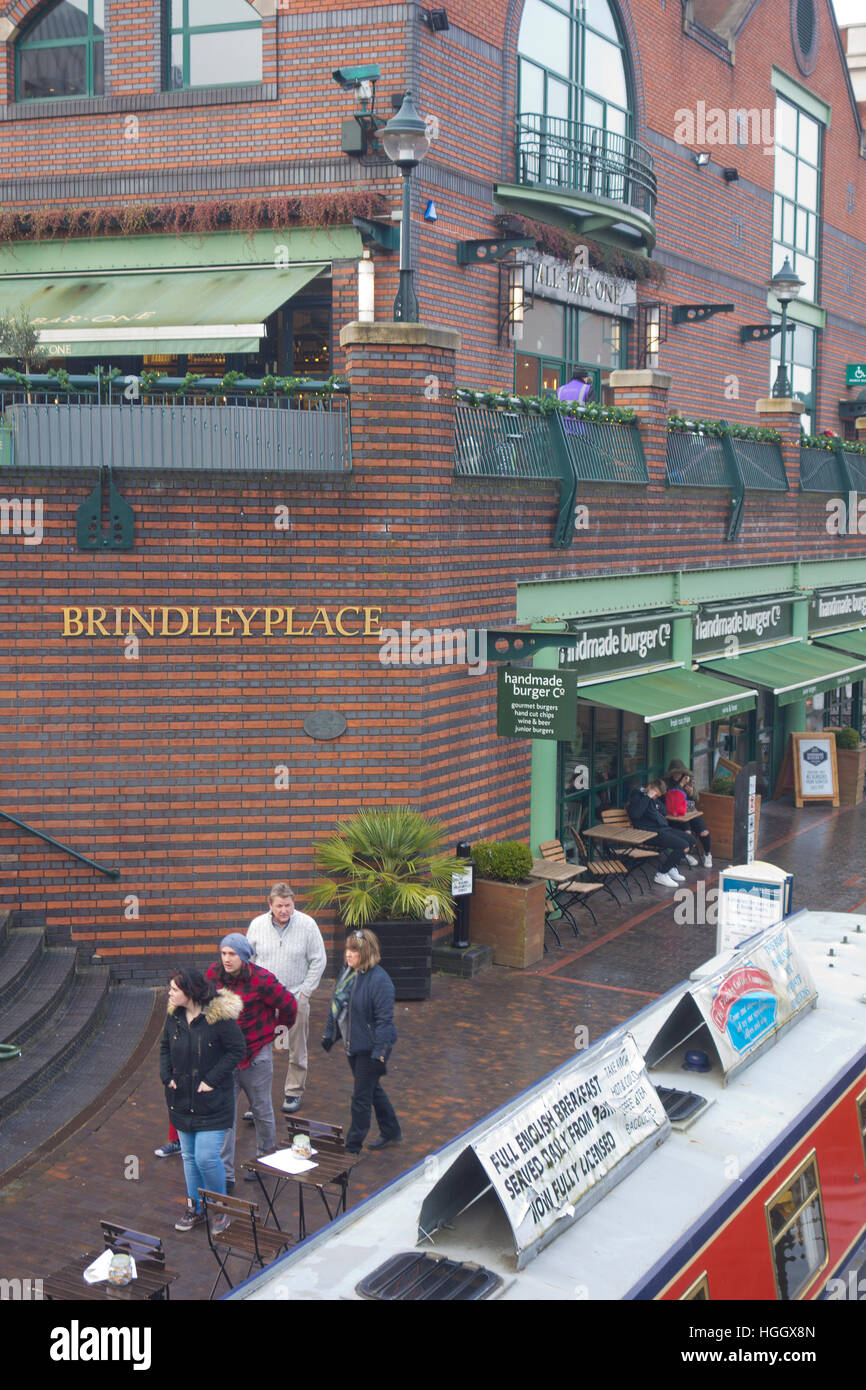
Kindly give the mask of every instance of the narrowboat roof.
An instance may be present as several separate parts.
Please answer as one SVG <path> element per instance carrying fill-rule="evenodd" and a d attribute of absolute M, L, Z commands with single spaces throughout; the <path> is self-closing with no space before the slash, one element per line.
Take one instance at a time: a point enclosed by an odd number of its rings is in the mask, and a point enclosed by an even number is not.
<path fill-rule="evenodd" d="M 790 937 L 817 990 L 817 1001 L 756 1055 L 749 1066 L 725 1077 L 718 1058 L 707 1073 L 682 1069 L 687 1040 L 648 1072 L 652 1085 L 697 1093 L 710 1103 L 686 1128 L 676 1126 L 641 1146 L 640 1158 L 584 1212 L 519 1269 L 512 1229 L 492 1186 L 428 1239 L 419 1239 L 419 1218 L 424 1201 L 469 1146 L 477 1143 L 576 1065 L 570 1061 L 539 1082 L 227 1295 L 231 1299 L 278 1300 L 354 1299 L 360 1283 L 392 1256 L 417 1250 L 483 1266 L 502 1279 L 493 1296 L 522 1299 L 616 1300 L 652 1297 L 670 1281 L 665 1259 L 709 1215 L 739 1205 L 750 1184 L 763 1180 L 796 1139 L 799 1125 L 808 1131 L 810 1110 L 850 1084 L 866 1053 L 866 915 L 802 911 L 785 920 Z M 644 1058 L 663 1025 L 699 982 L 736 958 L 732 953 L 712 960 L 595 1047 L 630 1034 Z"/>

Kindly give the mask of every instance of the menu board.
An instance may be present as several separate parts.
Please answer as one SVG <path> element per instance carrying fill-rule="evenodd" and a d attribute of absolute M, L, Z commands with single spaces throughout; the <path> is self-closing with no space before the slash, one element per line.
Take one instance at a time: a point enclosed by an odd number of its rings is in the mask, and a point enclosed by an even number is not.
<path fill-rule="evenodd" d="M 497 707 L 497 733 L 501 736 L 515 738 L 538 738 L 566 741 L 574 739 L 577 722 L 577 677 L 576 672 L 507 665 L 498 670 Z"/>

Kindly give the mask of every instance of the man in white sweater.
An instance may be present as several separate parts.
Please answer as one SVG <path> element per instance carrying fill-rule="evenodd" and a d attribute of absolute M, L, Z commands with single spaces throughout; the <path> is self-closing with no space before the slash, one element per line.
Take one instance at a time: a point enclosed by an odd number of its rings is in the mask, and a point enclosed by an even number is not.
<path fill-rule="evenodd" d="M 253 947 L 255 963 L 270 971 L 297 999 L 297 1016 L 295 1024 L 288 1032 L 288 1066 L 284 1086 L 283 1113 L 292 1114 L 300 1108 L 306 1079 L 310 996 L 318 986 L 326 965 L 326 954 L 322 936 L 314 919 L 296 910 L 293 891 L 285 882 L 272 886 L 269 897 L 269 910 L 253 919 L 247 929 L 247 938 Z"/>

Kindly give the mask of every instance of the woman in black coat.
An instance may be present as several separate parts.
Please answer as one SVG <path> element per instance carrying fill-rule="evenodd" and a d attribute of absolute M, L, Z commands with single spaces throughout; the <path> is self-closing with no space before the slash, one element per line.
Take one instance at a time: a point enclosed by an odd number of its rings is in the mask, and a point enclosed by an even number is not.
<path fill-rule="evenodd" d="M 246 1053 L 246 1042 L 237 1021 L 244 1002 L 231 991 L 219 990 L 196 969 L 177 972 L 170 981 L 168 1014 L 163 1031 L 160 1054 L 160 1075 L 165 1088 L 170 1121 L 178 1131 L 187 1190 L 186 1211 L 175 1224 L 176 1230 L 187 1231 L 206 1220 L 197 1194 L 200 1188 L 226 1194 L 225 1168 L 220 1153 L 226 1131 L 232 1128 L 235 1102 L 233 1072 Z M 228 1226 L 228 1218 L 221 1217 L 211 1225 L 214 1231 Z"/>
<path fill-rule="evenodd" d="M 345 956 L 346 964 L 335 986 L 322 1045 L 327 1052 L 341 1036 L 354 1078 L 354 1087 L 351 1105 L 351 1123 L 345 1142 L 346 1152 L 359 1153 L 371 1124 L 371 1108 L 375 1113 L 380 1131 L 379 1138 L 366 1146 L 373 1151 L 402 1142 L 399 1120 L 379 1080 L 385 1074 L 388 1057 L 397 1037 L 394 1021 L 394 985 L 379 963 L 381 956 L 378 938 L 366 929 L 353 932 L 347 939 Z"/>

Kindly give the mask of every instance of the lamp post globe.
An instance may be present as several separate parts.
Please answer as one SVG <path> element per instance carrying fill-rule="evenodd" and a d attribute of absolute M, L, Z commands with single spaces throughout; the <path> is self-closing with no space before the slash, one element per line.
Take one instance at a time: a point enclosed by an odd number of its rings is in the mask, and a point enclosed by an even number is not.
<path fill-rule="evenodd" d="M 410 241 L 411 200 L 410 181 L 411 172 L 423 159 L 430 147 L 425 122 L 416 109 L 411 92 L 406 92 L 401 108 L 382 130 L 382 144 L 388 158 L 401 170 L 403 181 L 400 260 L 400 283 L 393 310 L 394 321 L 419 322 L 419 307 L 414 288 L 414 274 L 411 266 Z"/>
<path fill-rule="evenodd" d="M 780 362 L 772 393 L 774 398 L 788 398 L 791 393 L 786 364 L 787 314 L 788 304 L 798 297 L 805 284 L 792 269 L 790 260 L 787 256 L 782 267 L 769 282 L 768 288 L 782 305 L 781 322 L 781 341 Z"/>

